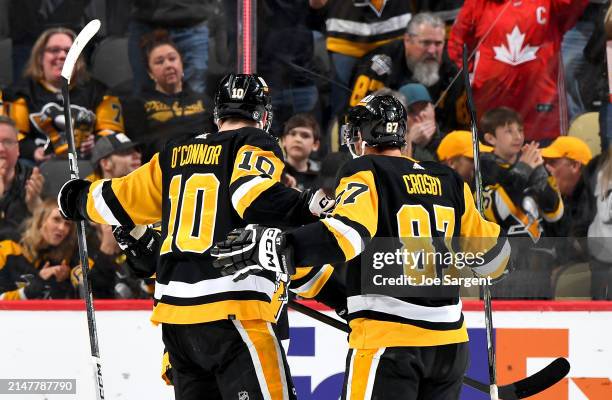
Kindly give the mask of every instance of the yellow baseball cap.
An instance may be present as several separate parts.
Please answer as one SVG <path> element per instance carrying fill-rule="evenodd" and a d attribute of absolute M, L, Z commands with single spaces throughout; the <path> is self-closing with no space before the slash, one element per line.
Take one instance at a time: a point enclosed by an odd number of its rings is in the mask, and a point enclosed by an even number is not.
<path fill-rule="evenodd" d="M 547 158 L 568 158 L 579 162 L 585 165 L 592 159 L 592 152 L 586 143 L 582 140 L 576 137 L 568 136 L 559 136 L 547 147 L 543 148 L 541 152 L 542 157 Z"/>
<path fill-rule="evenodd" d="M 472 133 L 468 131 L 459 130 L 448 133 L 441 141 L 438 147 L 437 152 L 438 158 L 441 162 L 458 156 L 464 156 L 470 158 L 474 158 L 472 139 Z M 481 152 L 490 152 L 494 149 L 479 142 L 479 148 Z"/>

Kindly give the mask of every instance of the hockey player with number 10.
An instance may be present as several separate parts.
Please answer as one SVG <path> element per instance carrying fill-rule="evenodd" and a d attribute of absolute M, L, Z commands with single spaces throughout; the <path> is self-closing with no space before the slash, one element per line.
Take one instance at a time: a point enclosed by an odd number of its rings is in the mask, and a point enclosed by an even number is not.
<path fill-rule="evenodd" d="M 320 214 L 333 206 L 333 199 L 326 199 L 322 192 L 299 192 L 281 185 L 280 179 L 283 168 L 282 154 L 275 138 L 267 133 L 271 118 L 271 104 L 267 84 L 257 75 L 231 74 L 222 79 L 215 97 L 215 117 L 220 133 L 193 134 L 170 141 L 151 161 L 123 178 L 97 181 L 71 180 L 64 185 L 57 199 L 64 217 L 76 220 L 85 219 L 104 224 L 134 226 L 162 221 L 160 254 L 156 272 L 155 299 L 152 321 L 162 325 L 162 338 L 170 356 L 176 398 L 183 400 L 207 398 L 234 399 L 245 396 L 251 399 L 286 399 L 295 397 L 285 355 L 272 328 L 286 300 L 286 285 L 277 274 L 265 272 L 236 283 L 213 267 L 209 250 L 214 242 L 221 240 L 232 230 L 251 222 L 271 224 L 278 226 L 296 226 L 317 220 Z"/>

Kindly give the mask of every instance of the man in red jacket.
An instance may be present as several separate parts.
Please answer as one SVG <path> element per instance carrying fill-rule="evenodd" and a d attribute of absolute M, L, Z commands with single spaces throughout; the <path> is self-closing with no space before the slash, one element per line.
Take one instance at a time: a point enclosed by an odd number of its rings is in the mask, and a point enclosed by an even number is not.
<path fill-rule="evenodd" d="M 475 105 L 479 113 L 502 106 L 510 107 L 520 113 L 525 123 L 525 140 L 551 140 L 567 131 L 567 115 L 563 79 L 560 69 L 560 48 L 563 34 L 573 26 L 588 4 L 588 0 L 537 0 L 520 2 L 500 0 L 466 0 L 451 31 L 448 43 L 448 53 L 452 60 L 462 65 L 462 45 L 466 42 L 471 53 L 477 50 L 471 64 Z"/>

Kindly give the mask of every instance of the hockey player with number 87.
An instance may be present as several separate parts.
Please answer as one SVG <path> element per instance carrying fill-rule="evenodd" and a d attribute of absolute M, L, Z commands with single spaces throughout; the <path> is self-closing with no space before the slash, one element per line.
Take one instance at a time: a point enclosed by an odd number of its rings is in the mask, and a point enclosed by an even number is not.
<path fill-rule="evenodd" d="M 245 226 L 246 222 L 271 224 L 277 226 L 296 226 L 317 220 L 319 215 L 333 207 L 333 199 L 328 198 L 321 192 L 298 192 L 279 183 L 283 168 L 282 154 L 276 140 L 267 131 L 271 121 L 271 104 L 267 85 L 258 75 L 230 74 L 221 80 L 215 98 L 215 117 L 220 133 L 196 133 L 170 141 L 152 160 L 124 178 L 96 181 L 72 180 L 66 183 L 58 196 L 61 211 L 66 218 L 77 220 L 87 219 L 98 223 L 131 226 L 162 222 L 160 254 L 156 272 L 155 299 L 152 321 L 162 325 L 162 337 L 170 356 L 176 397 L 185 400 L 205 398 L 233 399 L 246 396 L 251 399 L 280 399 L 295 398 L 285 355 L 272 328 L 286 299 L 286 284 L 276 274 L 265 271 L 236 284 L 213 267 L 209 250 L 214 242 L 221 240 L 233 229 Z"/>
<path fill-rule="evenodd" d="M 254 225 L 232 232 L 227 240 L 217 244 L 210 253 L 219 259 L 213 264 L 239 281 L 258 269 L 293 275 L 295 267 L 347 261 L 347 316 L 351 329 L 342 399 L 368 399 L 445 400 L 458 399 L 468 363 L 468 338 L 457 286 L 445 288 L 442 297 L 435 288 L 428 288 L 417 297 L 397 292 L 373 293 L 364 283 L 370 277 L 368 267 L 374 269 L 372 245 L 386 239 L 395 247 L 418 245 L 452 246 L 445 251 L 482 251 L 483 263 L 471 266 L 474 273 L 497 280 L 505 276 L 510 250 L 507 238 L 499 238 L 500 228 L 497 224 L 484 220 L 476 209 L 470 188 L 452 169 L 434 162 L 420 162 L 401 156 L 401 149 L 405 144 L 406 117 L 404 107 L 392 96 L 368 96 L 350 111 L 343 132 L 357 158 L 346 163 L 340 171 L 336 189 L 336 206 L 330 217 L 301 227 L 284 231 Z M 447 269 L 437 261 L 419 268 L 398 267 L 411 277 L 440 276 Z M 423 247 L 415 247 L 414 252 L 427 250 Z"/>

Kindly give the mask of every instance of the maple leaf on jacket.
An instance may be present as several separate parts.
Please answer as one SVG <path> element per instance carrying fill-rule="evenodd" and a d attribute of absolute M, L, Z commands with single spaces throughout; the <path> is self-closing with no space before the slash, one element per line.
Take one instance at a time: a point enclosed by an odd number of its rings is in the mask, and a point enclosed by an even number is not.
<path fill-rule="evenodd" d="M 501 62 L 514 66 L 531 61 L 536 59 L 536 54 L 540 46 L 533 46 L 526 44 L 523 48 L 523 44 L 525 39 L 525 34 L 521 32 L 517 26 L 515 26 L 510 35 L 506 35 L 508 46 L 507 48 L 504 43 L 500 46 L 494 46 L 493 49 L 495 53 L 495 59 Z"/>

